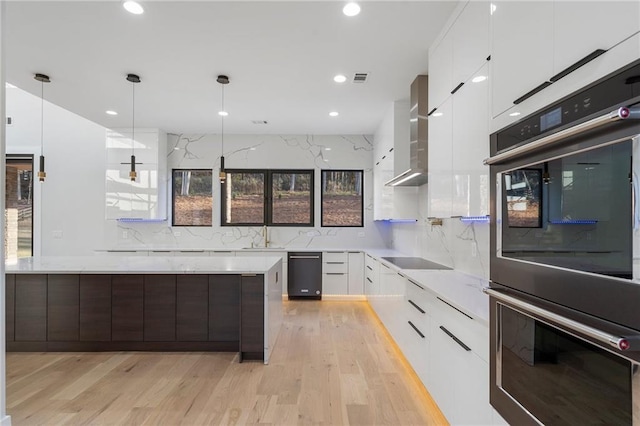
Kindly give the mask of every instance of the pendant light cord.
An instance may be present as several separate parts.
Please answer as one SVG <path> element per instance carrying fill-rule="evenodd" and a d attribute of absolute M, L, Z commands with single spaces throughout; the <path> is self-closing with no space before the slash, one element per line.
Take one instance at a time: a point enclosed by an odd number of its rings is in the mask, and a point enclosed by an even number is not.
<path fill-rule="evenodd" d="M 221 155 L 224 156 L 224 115 L 221 115 Z M 222 86 L 222 111 L 225 112 L 224 103 L 224 83 Z"/>
<path fill-rule="evenodd" d="M 132 82 L 132 132 L 132 156 L 134 155 L 135 135 L 135 84 L 136 83 Z"/>
<path fill-rule="evenodd" d="M 45 155 L 44 154 L 43 149 L 43 119 L 44 101 L 43 97 L 44 87 L 44 81 L 41 81 L 41 156 Z"/>

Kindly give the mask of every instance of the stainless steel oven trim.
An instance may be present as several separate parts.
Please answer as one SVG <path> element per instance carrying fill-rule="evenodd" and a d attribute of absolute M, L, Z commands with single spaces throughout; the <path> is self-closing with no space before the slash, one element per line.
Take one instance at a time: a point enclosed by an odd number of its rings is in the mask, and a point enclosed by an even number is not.
<path fill-rule="evenodd" d="M 499 163 L 532 151 L 537 150 L 552 144 L 560 140 L 577 135 L 584 132 L 598 128 L 610 123 L 629 118 L 635 119 L 638 115 L 638 108 L 628 109 L 630 108 L 622 107 L 608 113 L 558 132 L 502 153 L 488 158 L 484 160 L 484 165 L 491 165 Z"/>
<path fill-rule="evenodd" d="M 613 335 L 570 319 L 523 301 L 486 287 L 483 292 L 495 298 L 499 301 L 521 309 L 525 311 L 520 313 L 528 316 L 535 315 L 545 320 L 550 321 L 548 325 L 556 327 L 560 326 L 565 327 L 571 331 L 590 337 L 596 341 L 619 350 L 630 349 L 625 345 L 629 344 L 627 338 Z M 579 335 L 574 337 L 582 338 Z"/>

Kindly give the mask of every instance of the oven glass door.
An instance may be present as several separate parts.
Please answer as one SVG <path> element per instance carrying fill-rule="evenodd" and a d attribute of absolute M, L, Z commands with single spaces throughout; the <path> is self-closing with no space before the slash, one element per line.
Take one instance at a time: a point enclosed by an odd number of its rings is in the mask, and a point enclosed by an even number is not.
<path fill-rule="evenodd" d="M 497 386 L 538 421 L 548 425 L 632 425 L 632 387 L 638 388 L 637 370 L 638 365 L 587 341 L 575 337 L 567 332 L 538 320 L 498 302 L 499 328 L 499 339 L 496 357 L 497 371 Z"/>
<path fill-rule="evenodd" d="M 633 279 L 634 235 L 639 220 L 635 205 L 638 194 L 637 179 L 639 157 L 633 154 L 638 151 L 638 138 L 634 137 L 561 156 L 551 156 L 545 160 L 499 173 L 497 183 L 500 196 L 497 204 L 498 224 L 497 229 L 498 257 L 554 266 L 585 272 L 626 279 Z"/>

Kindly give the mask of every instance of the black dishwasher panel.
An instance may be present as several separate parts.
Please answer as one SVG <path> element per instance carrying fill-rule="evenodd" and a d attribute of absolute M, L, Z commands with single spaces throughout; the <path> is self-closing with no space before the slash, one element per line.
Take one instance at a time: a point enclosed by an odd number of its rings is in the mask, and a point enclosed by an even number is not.
<path fill-rule="evenodd" d="M 288 299 L 294 299 L 303 298 L 320 300 L 322 293 L 322 252 L 288 252 Z"/>

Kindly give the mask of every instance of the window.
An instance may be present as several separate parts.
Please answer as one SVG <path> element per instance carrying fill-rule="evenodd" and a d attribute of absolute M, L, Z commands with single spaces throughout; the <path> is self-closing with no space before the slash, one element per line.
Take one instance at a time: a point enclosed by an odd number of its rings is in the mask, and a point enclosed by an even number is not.
<path fill-rule="evenodd" d="M 212 226 L 212 209 L 213 205 L 212 188 L 212 170 L 185 170 L 173 170 L 172 182 L 173 194 L 173 217 L 172 222 L 173 226 Z"/>
<path fill-rule="evenodd" d="M 322 170 L 322 227 L 363 227 L 363 170 Z"/>
<path fill-rule="evenodd" d="M 4 231 L 5 245 L 5 260 L 14 261 L 22 257 L 28 257 L 33 256 L 33 155 L 7 155 L 6 161 L 5 180 L 5 227 Z"/>
<path fill-rule="evenodd" d="M 226 182 L 222 186 L 222 225 L 313 226 L 313 170 L 258 170 L 226 169 L 227 177 Z"/>

